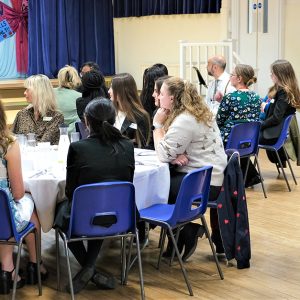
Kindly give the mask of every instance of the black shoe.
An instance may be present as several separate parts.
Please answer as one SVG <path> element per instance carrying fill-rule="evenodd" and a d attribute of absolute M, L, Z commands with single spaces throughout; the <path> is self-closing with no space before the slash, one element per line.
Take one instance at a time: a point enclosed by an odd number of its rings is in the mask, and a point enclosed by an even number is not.
<path fill-rule="evenodd" d="M 184 226 L 184 228 L 180 234 L 182 235 L 182 239 L 184 242 L 185 249 L 184 253 L 181 260 L 186 261 L 195 251 L 197 246 L 198 238 L 198 237 L 202 237 L 205 232 L 204 226 L 194 223 L 188 223 L 188 224 Z"/>
<path fill-rule="evenodd" d="M 115 279 L 113 276 L 107 274 L 101 273 L 96 271 L 93 276 L 91 280 L 97 287 L 99 289 L 115 289 L 116 284 Z"/>
<path fill-rule="evenodd" d="M 12 274 L 14 270 L 10 272 L 1 270 L 0 273 L 0 294 L 9 294 L 11 288 L 12 290 L 14 282 L 12 279 Z M 17 285 L 16 288 L 19 289 L 25 286 L 25 280 L 22 278 L 21 278 L 17 281 Z"/>
<path fill-rule="evenodd" d="M 75 276 L 72 280 L 73 284 L 73 290 L 74 294 L 76 294 L 80 292 L 88 283 L 91 280 L 95 273 L 94 267 L 83 267 Z M 69 283 L 66 287 L 67 292 L 71 293 L 70 289 L 70 287 Z"/>
<path fill-rule="evenodd" d="M 251 187 L 257 184 L 261 183 L 261 179 L 259 175 L 257 175 L 249 179 L 247 178 L 246 182 L 245 183 L 245 188 Z"/>
<path fill-rule="evenodd" d="M 26 283 L 32 285 L 36 284 L 38 283 L 37 272 L 37 264 L 38 263 L 28 262 L 27 266 L 26 270 L 27 269 Z M 47 270 L 45 273 L 42 273 L 41 271 L 41 281 L 45 281 L 48 278 L 49 274 Z M 41 263 L 42 265 L 42 262 Z"/>

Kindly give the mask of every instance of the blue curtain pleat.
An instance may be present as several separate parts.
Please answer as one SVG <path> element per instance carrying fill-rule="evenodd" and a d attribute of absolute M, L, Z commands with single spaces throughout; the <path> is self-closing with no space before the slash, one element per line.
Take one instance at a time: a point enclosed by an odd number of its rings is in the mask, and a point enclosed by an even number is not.
<path fill-rule="evenodd" d="M 136 17 L 152 15 L 159 15 L 182 14 L 188 14 L 211 13 L 220 13 L 222 3 L 221 0 L 114 0 L 114 18 L 129 17 Z"/>
<path fill-rule="evenodd" d="M 88 61 L 94 61 L 98 63 L 104 75 L 111 75 L 115 73 L 113 18 L 112 1 L 101 0 L 29 0 L 29 68 L 28 73 L 29 75 L 41 73 L 46 75 L 51 78 L 55 78 L 60 68 L 67 64 L 71 65 L 79 69 L 83 62 Z"/>

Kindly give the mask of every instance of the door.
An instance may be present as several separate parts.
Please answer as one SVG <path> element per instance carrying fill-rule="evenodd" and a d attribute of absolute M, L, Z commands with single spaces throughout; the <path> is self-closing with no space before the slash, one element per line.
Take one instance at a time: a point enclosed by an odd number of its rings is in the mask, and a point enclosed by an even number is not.
<path fill-rule="evenodd" d="M 272 84 L 270 77 L 270 66 L 275 60 L 283 57 L 282 49 L 283 33 L 282 26 L 284 15 L 284 4 L 285 0 L 233 0 L 232 3 L 233 12 L 232 17 L 232 25 L 239 29 L 232 32 L 236 35 L 236 42 L 237 52 L 243 63 L 251 65 L 255 69 L 257 76 L 257 83 L 254 89 L 260 94 L 261 98 L 265 96 L 269 88 Z"/>

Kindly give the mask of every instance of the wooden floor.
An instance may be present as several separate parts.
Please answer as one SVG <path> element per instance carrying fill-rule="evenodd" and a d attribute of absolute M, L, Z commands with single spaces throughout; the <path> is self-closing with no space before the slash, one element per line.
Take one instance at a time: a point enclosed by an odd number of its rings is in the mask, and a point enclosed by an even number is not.
<path fill-rule="evenodd" d="M 261 153 L 260 157 L 268 198 L 264 199 L 261 187 L 257 186 L 253 189 L 247 189 L 247 195 L 250 225 L 252 253 L 251 269 L 238 270 L 233 262 L 228 267 L 225 260 L 220 261 L 225 278 L 222 282 L 219 277 L 206 239 L 199 240 L 197 250 L 185 265 L 194 291 L 194 298 L 189 297 L 178 263 L 170 268 L 166 263 L 162 263 L 161 270 L 157 271 L 154 266 L 158 255 L 157 243 L 159 234 L 156 230 L 150 232 L 150 244 L 142 254 L 145 289 L 147 299 L 278 299 L 300 299 L 300 201 L 299 197 L 300 186 L 296 186 L 291 182 L 292 192 L 288 192 L 283 178 L 277 179 L 277 172 L 274 166 L 266 161 L 265 154 Z M 55 249 L 54 236 L 51 232 L 43 235 L 43 259 L 50 272 L 50 277 L 43 287 L 43 296 L 39 298 L 35 287 L 29 286 L 17 291 L 17 299 L 69 299 L 69 295 L 65 291 L 56 292 Z M 127 287 L 118 284 L 117 289 L 109 291 L 99 290 L 91 283 L 80 293 L 76 295 L 76 299 L 140 299 L 140 294 L 137 267 L 135 266 L 130 273 Z M 106 244 L 103 252 L 107 252 L 106 257 L 99 257 L 98 266 L 118 277 L 119 271 L 119 259 L 116 241 L 110 244 Z M 64 268 L 61 286 L 65 286 L 67 282 L 66 268 Z M 300 168 L 293 163 L 294 168 L 300 185 Z M 78 266 L 73 257 L 72 262 L 73 270 L 78 271 Z M 1 300 L 9 298 L 2 295 Z M 61 261 L 65 265 L 65 259 Z M 25 256 L 23 261 L 27 261 Z M 28 255 L 24 252 L 24 256 Z"/>

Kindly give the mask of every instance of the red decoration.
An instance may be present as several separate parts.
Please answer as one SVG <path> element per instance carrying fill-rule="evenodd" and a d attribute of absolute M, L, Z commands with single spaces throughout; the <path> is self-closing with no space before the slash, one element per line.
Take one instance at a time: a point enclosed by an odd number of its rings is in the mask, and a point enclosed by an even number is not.
<path fill-rule="evenodd" d="M 236 192 L 235 190 L 233 193 L 234 196 L 237 196 L 238 194 L 237 190 Z"/>
<path fill-rule="evenodd" d="M 240 213 L 238 213 L 236 215 L 238 219 L 240 217 Z"/>
<path fill-rule="evenodd" d="M 240 251 L 241 247 L 240 249 L 240 246 L 237 246 L 237 251 Z"/>
<path fill-rule="evenodd" d="M 222 204 L 221 203 L 216 206 L 220 209 L 222 208 Z"/>
<path fill-rule="evenodd" d="M 230 223 L 229 222 L 229 220 L 225 219 L 224 222 L 226 224 Z"/>

